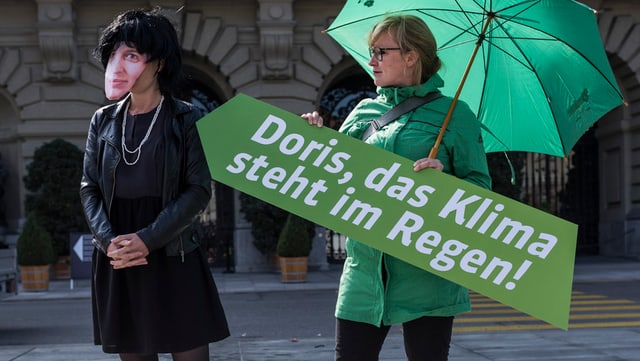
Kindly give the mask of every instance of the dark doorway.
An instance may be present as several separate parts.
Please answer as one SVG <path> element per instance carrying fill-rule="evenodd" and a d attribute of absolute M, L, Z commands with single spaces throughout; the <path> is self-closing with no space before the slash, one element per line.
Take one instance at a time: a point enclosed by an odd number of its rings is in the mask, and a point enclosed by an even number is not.
<path fill-rule="evenodd" d="M 235 224 L 234 215 L 234 192 L 233 188 L 212 180 L 212 198 L 208 206 L 201 214 L 198 219 L 198 231 L 203 249 L 208 255 L 210 267 L 223 268 L 229 272 L 233 272 L 234 268 L 233 259 L 233 232 Z M 190 74 L 187 79 L 187 85 L 180 96 L 208 114 L 222 104 L 223 100 L 209 87 L 198 79 L 206 79 L 202 75 Z"/>
<path fill-rule="evenodd" d="M 561 158 L 535 153 L 525 153 L 525 163 L 522 176 L 522 201 L 532 206 L 574 223 L 578 225 L 578 234 L 576 250 L 576 255 L 597 255 L 599 251 L 598 241 L 599 233 L 598 227 L 599 221 L 598 146 L 595 136 L 596 125 L 584 134 L 567 157 Z"/>
<path fill-rule="evenodd" d="M 376 88 L 370 76 L 358 67 L 348 72 L 348 75 L 337 80 L 323 95 L 320 101 L 318 110 L 331 128 L 338 129 L 353 108 L 357 105 L 359 101 L 365 98 L 374 98 L 376 95 Z"/>

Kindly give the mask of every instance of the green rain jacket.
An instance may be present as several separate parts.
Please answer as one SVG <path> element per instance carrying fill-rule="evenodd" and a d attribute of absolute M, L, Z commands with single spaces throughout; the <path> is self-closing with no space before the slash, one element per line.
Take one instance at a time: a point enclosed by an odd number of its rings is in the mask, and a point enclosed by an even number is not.
<path fill-rule="evenodd" d="M 453 316 L 471 309 L 468 292 L 465 288 L 347 237 L 346 246 L 347 255 L 341 278 L 335 316 L 342 319 L 368 323 L 376 326 L 398 324 L 426 316 Z M 450 122 L 441 142 L 437 156 L 444 166 L 444 172 L 485 188 L 491 189 L 491 181 L 481 137 L 480 124 L 465 102 L 458 102 Z M 366 142 L 372 145 L 392 152 L 412 160 L 426 157 L 433 145 L 452 100 L 450 97 L 441 97 L 399 117 L 370 136 Z M 341 132 L 359 139 L 370 121 L 377 118 L 407 98 L 415 95 L 423 96 L 443 86 L 443 81 L 437 74 L 420 86 L 395 88 L 378 88 L 378 98 L 361 100 L 349 115 L 340 129 Z M 382 282 L 382 262 L 387 272 L 386 285 Z"/>

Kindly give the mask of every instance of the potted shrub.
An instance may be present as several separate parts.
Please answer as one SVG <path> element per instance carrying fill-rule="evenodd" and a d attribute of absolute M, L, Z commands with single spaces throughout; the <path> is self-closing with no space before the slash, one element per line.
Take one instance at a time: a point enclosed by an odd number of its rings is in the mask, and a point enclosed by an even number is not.
<path fill-rule="evenodd" d="M 305 282 L 306 280 L 308 257 L 311 250 L 312 242 L 315 235 L 315 224 L 305 219 L 294 214 L 289 214 L 285 224 L 279 236 L 276 250 L 279 257 L 282 279 L 283 282 Z"/>
<path fill-rule="evenodd" d="M 88 228 L 84 216 L 79 195 L 79 184 L 82 174 L 83 153 L 78 147 L 67 141 L 58 138 L 37 148 L 32 161 L 27 166 L 27 175 L 23 178 L 25 187 L 29 192 L 26 197 L 25 206 L 27 214 L 32 212 L 36 214 L 42 225 L 52 237 L 56 260 L 53 267 L 53 277 L 61 279 L 70 277 L 70 233 L 88 233 Z"/>
<path fill-rule="evenodd" d="M 245 219 L 251 224 L 251 232 L 254 246 L 272 262 L 275 271 L 279 270 L 279 262 L 277 259 L 276 249 L 280 233 L 287 219 L 288 212 L 259 199 L 243 193 L 239 195 L 240 203 L 240 210 L 244 215 Z"/>
<path fill-rule="evenodd" d="M 42 225 L 37 217 L 32 212 L 28 217 L 18 238 L 16 246 L 17 250 L 17 263 L 19 265 L 23 290 L 28 291 L 44 291 L 48 290 L 49 284 L 49 265 L 54 259 L 54 251 L 51 236 Z"/>

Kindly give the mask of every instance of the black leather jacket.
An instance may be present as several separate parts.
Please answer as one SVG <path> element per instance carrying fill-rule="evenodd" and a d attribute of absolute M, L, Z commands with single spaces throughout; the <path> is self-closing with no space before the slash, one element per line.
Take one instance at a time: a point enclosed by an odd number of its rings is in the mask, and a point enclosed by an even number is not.
<path fill-rule="evenodd" d="M 195 123 L 204 114 L 191 104 L 172 98 L 173 121 L 165 122 L 165 159 L 162 197 L 163 209 L 152 224 L 136 232 L 145 243 L 150 252 L 164 247 L 168 256 L 184 255 L 198 248 L 198 240 L 191 226 L 196 215 L 207 206 L 211 196 L 211 178 Z M 121 152 L 122 113 L 128 98 L 117 103 L 106 106 L 96 111 L 91 120 L 84 157 L 84 166 L 80 189 L 80 195 L 86 218 L 94 237 L 94 245 L 106 253 L 110 240 L 117 235 L 112 228 L 109 218 L 115 187 L 115 170 L 122 157 Z"/>

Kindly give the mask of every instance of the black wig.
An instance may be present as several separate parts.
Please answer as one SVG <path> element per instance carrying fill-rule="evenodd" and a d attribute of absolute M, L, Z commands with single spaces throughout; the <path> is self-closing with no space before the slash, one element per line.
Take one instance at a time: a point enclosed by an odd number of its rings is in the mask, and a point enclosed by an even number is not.
<path fill-rule="evenodd" d="M 172 94 L 180 86 L 183 79 L 181 50 L 175 28 L 169 19 L 160 13 L 157 8 L 152 11 L 130 10 L 119 15 L 103 31 L 98 44 L 94 51 L 94 55 L 106 69 L 111 54 L 123 43 L 130 47 L 135 48 L 139 53 L 147 55 L 147 62 L 158 60 L 163 61 L 164 65 L 158 75 L 159 90 L 164 94 Z"/>

